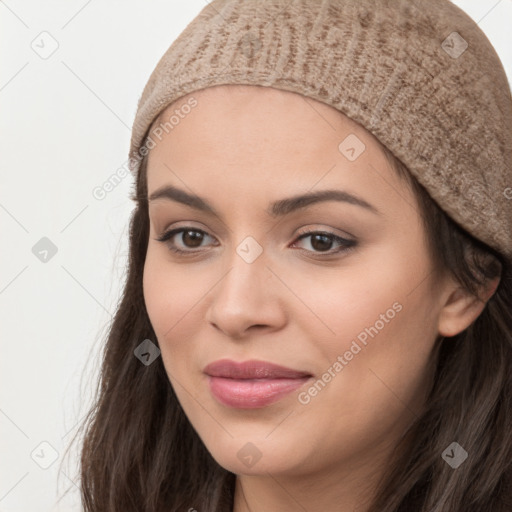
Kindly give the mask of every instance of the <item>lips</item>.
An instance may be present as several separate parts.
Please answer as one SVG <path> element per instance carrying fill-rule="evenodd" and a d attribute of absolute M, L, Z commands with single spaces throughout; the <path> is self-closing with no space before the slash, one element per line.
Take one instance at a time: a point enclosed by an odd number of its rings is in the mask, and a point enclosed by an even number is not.
<path fill-rule="evenodd" d="M 217 361 L 206 366 L 203 371 L 208 377 L 208 382 L 211 393 L 221 404 L 234 408 L 251 409 L 264 407 L 279 400 L 288 394 L 300 387 L 313 376 L 309 373 L 288 368 L 264 361 L 251 360 L 240 363 L 225 359 Z"/>
<path fill-rule="evenodd" d="M 274 364 L 269 362 L 253 360 L 238 363 L 227 359 L 223 359 L 214 362 L 206 366 L 203 371 L 208 375 L 215 377 L 220 377 L 234 379 L 276 379 L 283 378 L 292 379 L 310 377 L 311 374 Z"/>

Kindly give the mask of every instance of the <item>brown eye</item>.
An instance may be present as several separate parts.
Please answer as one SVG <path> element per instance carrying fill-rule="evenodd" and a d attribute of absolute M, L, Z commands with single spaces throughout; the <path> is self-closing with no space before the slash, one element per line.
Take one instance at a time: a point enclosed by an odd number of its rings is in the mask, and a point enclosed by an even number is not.
<path fill-rule="evenodd" d="M 331 247 L 333 243 L 333 239 L 323 234 L 316 234 L 311 236 L 311 243 L 312 247 L 316 250 L 323 251 L 328 251 Z"/>
<path fill-rule="evenodd" d="M 307 252 L 332 254 L 345 251 L 357 245 L 357 241 L 343 238 L 333 233 L 328 232 L 310 231 L 312 232 L 303 233 L 298 239 L 299 241 L 307 238 L 311 238 L 310 245 L 313 249 Z M 334 250 L 330 250 L 334 242 L 339 244 L 338 248 Z"/>
<path fill-rule="evenodd" d="M 206 235 L 208 237 L 209 235 L 204 231 L 194 228 L 187 227 L 183 228 L 177 228 L 164 233 L 160 237 L 155 240 L 166 243 L 171 251 L 178 253 L 192 253 L 197 252 L 192 249 L 200 247 Z M 172 240 L 181 232 L 181 237 L 177 237 L 184 249 L 178 247 L 176 242 Z"/>
<path fill-rule="evenodd" d="M 183 227 L 170 230 L 164 233 L 155 240 L 165 243 L 171 251 L 183 255 L 192 255 L 204 251 L 194 250 L 200 248 L 202 243 L 206 237 L 212 237 L 202 230 L 190 227 Z M 311 231 L 302 234 L 296 241 L 300 241 L 310 237 L 310 243 L 311 249 L 302 249 L 310 253 L 328 256 L 347 251 L 357 245 L 356 241 L 343 238 L 333 233 L 317 231 Z M 338 243 L 338 248 L 332 249 L 334 243 Z M 176 237 L 179 233 L 182 237 Z M 180 242 L 178 244 L 174 237 Z"/>
<path fill-rule="evenodd" d="M 181 239 L 187 247 L 199 247 L 203 239 L 203 232 L 188 230 L 183 232 Z"/>

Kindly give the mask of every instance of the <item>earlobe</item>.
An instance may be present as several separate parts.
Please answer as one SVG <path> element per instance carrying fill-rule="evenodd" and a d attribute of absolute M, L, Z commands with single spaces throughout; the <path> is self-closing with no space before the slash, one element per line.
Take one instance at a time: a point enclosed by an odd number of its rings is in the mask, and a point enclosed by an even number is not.
<path fill-rule="evenodd" d="M 483 311 L 488 301 L 495 292 L 501 279 L 498 277 L 489 282 L 486 288 L 481 295 L 481 298 L 476 297 L 462 287 L 458 286 L 450 295 L 441 311 L 439 316 L 438 329 L 439 334 L 445 337 L 449 337 L 457 335 L 471 325 Z"/>

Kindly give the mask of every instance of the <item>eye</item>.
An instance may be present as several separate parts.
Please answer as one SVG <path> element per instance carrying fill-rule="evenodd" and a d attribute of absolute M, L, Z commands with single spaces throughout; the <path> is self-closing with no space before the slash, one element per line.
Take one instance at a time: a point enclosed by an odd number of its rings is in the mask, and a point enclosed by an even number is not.
<path fill-rule="evenodd" d="M 302 233 L 297 240 L 300 241 L 311 237 L 309 244 L 314 250 L 312 251 L 308 250 L 308 252 L 321 253 L 329 254 L 330 255 L 346 251 L 356 246 L 357 242 L 354 240 L 346 239 L 328 231 L 307 231 L 309 232 Z M 334 242 L 339 244 L 338 248 L 334 250 L 330 250 Z"/>
<path fill-rule="evenodd" d="M 211 237 L 205 231 L 191 227 L 183 227 L 173 229 L 163 233 L 160 237 L 156 238 L 157 241 L 165 243 L 172 252 L 185 255 L 190 255 L 201 251 L 193 250 L 199 248 L 206 237 Z M 306 251 L 311 253 L 331 255 L 349 250 L 358 244 L 355 240 L 346 239 L 328 231 L 309 231 L 301 234 L 291 246 L 295 246 L 298 242 L 307 238 L 311 238 L 310 245 L 313 250 L 305 249 Z M 181 242 L 186 249 L 179 248 L 173 240 L 174 237 L 181 233 Z M 332 250 L 333 243 L 338 243 L 338 249 Z"/>
<path fill-rule="evenodd" d="M 205 231 L 190 227 L 185 227 L 181 228 L 176 228 L 163 233 L 160 237 L 155 240 L 166 244 L 172 252 L 183 254 L 189 254 L 198 251 L 185 250 L 178 248 L 172 240 L 178 233 L 182 233 L 181 240 L 185 245 L 185 247 L 191 248 L 195 248 L 199 247 L 204 238 L 204 235 L 209 236 Z M 171 244 L 166 242 L 171 241 Z"/>

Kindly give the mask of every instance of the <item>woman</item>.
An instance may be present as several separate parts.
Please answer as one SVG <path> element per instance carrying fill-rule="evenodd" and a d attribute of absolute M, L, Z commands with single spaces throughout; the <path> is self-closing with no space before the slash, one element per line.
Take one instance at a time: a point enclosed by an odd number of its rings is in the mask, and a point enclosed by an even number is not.
<path fill-rule="evenodd" d="M 86 511 L 230 511 L 491 512 L 511 510 L 512 410 L 512 105 L 508 81 L 493 47 L 473 21 L 447 0 L 428 2 L 331 0 L 307 2 L 214 0 L 191 22 L 158 63 L 140 99 L 132 133 L 131 162 L 136 179 L 130 233 L 130 261 L 124 293 L 107 338 L 97 401 L 87 421 L 81 461 L 83 503 Z"/>

